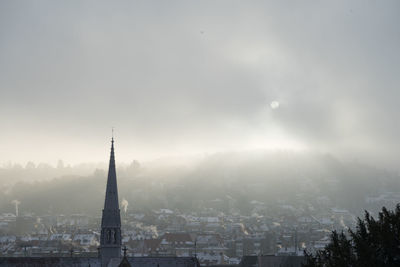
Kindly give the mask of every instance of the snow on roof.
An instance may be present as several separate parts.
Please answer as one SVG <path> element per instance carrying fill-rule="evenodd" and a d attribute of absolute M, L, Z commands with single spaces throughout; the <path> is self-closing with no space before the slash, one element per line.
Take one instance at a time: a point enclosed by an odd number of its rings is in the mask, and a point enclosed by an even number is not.
<path fill-rule="evenodd" d="M 160 209 L 160 213 L 169 214 L 173 214 L 174 212 L 172 210 L 168 209 Z"/>
<path fill-rule="evenodd" d="M 348 210 L 344 209 L 335 208 L 331 208 L 331 211 L 335 213 L 348 213 Z"/>
<path fill-rule="evenodd" d="M 16 236 L 0 236 L 0 243 L 15 242 L 16 240 Z"/>
<path fill-rule="evenodd" d="M 220 221 L 218 217 L 202 217 L 199 219 L 203 222 L 210 223 L 219 223 L 219 221 Z"/>

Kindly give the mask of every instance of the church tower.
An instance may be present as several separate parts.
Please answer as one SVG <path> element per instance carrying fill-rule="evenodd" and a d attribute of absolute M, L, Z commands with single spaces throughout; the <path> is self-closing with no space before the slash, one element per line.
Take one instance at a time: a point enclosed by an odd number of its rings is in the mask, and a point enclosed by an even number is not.
<path fill-rule="evenodd" d="M 102 266 L 106 266 L 112 258 L 121 258 L 121 222 L 119 205 L 118 196 L 118 192 L 116 174 L 115 160 L 114 153 L 114 140 L 112 137 L 111 146 L 111 151 L 105 198 L 104 208 L 102 212 L 101 232 L 100 243 L 100 252 L 101 262 Z"/>

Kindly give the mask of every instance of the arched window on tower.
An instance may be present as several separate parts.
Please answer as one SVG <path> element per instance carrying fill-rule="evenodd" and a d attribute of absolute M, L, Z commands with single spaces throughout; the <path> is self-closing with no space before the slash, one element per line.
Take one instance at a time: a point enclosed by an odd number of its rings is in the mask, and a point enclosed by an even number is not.
<path fill-rule="evenodd" d="M 107 232 L 107 243 L 111 243 L 112 233 L 111 234 L 111 229 L 108 229 Z"/>

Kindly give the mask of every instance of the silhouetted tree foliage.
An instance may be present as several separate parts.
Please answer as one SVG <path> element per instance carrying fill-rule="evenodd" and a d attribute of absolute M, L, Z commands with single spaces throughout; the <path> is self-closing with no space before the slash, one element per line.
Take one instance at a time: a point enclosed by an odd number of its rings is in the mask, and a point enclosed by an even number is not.
<path fill-rule="evenodd" d="M 354 267 L 375 266 L 380 267 L 400 266 L 400 204 L 398 204 L 394 211 L 390 211 L 383 207 L 378 219 L 374 218 L 366 211 L 364 220 L 358 219 L 358 223 L 355 231 L 349 230 L 349 234 L 332 232 L 330 244 L 323 250 L 319 251 L 314 255 L 306 253 L 306 263 L 302 266 L 307 267 Z"/>

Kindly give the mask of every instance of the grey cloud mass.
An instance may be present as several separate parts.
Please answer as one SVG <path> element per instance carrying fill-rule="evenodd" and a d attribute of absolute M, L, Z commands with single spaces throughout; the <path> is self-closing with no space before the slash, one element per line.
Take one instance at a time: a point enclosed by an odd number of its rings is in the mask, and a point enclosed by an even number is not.
<path fill-rule="evenodd" d="M 299 1 L 295 2 L 273 1 L 208 1 L 194 2 L 172 1 L 0 1 L 0 76 L 1 162 L 34 160 L 54 162 L 60 158 L 72 163 L 104 160 L 111 126 L 116 127 L 119 155 L 122 160 L 233 150 L 282 148 L 300 150 L 313 150 L 374 162 L 388 166 L 396 166 L 400 153 L 398 112 L 400 65 L 400 3 L 396 1 Z M 279 109 L 270 109 L 271 101 L 279 101 Z"/>

